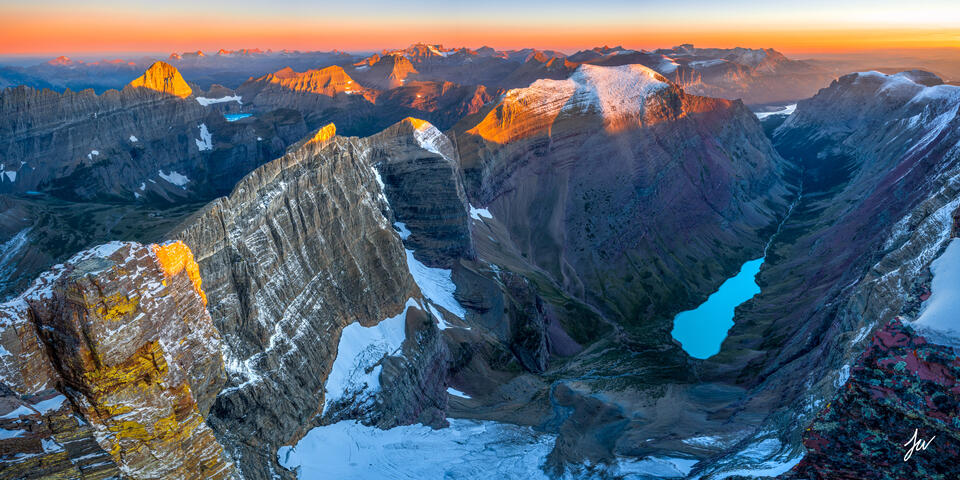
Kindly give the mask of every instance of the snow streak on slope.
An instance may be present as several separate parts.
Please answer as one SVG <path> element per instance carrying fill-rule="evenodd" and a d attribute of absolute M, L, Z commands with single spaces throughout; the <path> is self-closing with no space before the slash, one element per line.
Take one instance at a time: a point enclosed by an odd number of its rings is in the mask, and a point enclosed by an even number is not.
<path fill-rule="evenodd" d="M 426 122 L 423 122 L 414 129 L 414 138 L 422 148 L 428 151 L 445 157 L 440 150 L 442 143 L 449 143 L 449 140 L 434 126 Z"/>
<path fill-rule="evenodd" d="M 410 272 L 421 291 L 426 298 L 437 305 L 442 307 L 461 319 L 465 318 L 466 311 L 454 297 L 456 287 L 452 280 L 452 270 L 428 267 L 414 257 L 413 250 L 405 249 L 407 261 Z"/>
<path fill-rule="evenodd" d="M 421 425 L 400 426 L 389 430 L 382 430 L 352 421 L 346 421 L 313 429 L 293 447 L 282 447 L 278 452 L 279 463 L 286 468 L 298 470 L 300 480 L 337 478 L 404 479 L 418 480 L 431 479 L 481 479 L 532 480 L 548 478 L 540 468 L 553 446 L 556 436 L 534 432 L 531 428 L 488 421 L 449 419 L 450 427 L 437 430 Z"/>
<path fill-rule="evenodd" d="M 199 104 L 204 106 L 208 106 L 212 104 L 229 102 L 236 101 L 237 103 L 242 105 L 241 97 L 237 95 L 232 96 L 226 96 L 219 98 L 215 98 L 197 97 L 196 99 Z"/>
<path fill-rule="evenodd" d="M 721 460 L 714 465 L 720 468 L 706 471 L 696 476 L 693 480 L 720 480 L 732 477 L 746 477 L 750 478 L 763 477 L 776 477 L 789 471 L 801 461 L 805 453 L 802 448 L 797 448 L 785 445 L 775 438 L 766 438 L 743 448 L 738 452 Z"/>
<path fill-rule="evenodd" d="M 792 114 L 796 111 L 797 104 L 792 104 L 784 106 L 781 110 L 767 112 L 759 112 L 755 113 L 758 119 L 763 119 L 772 116 L 788 116 Z"/>
<path fill-rule="evenodd" d="M 457 287 L 452 280 L 452 271 L 448 269 L 428 267 L 415 258 L 413 250 L 405 248 L 407 262 L 410 273 L 426 299 L 435 304 L 442 307 L 459 318 L 464 319 L 466 311 L 453 295 Z M 394 226 L 402 240 L 406 240 L 411 234 L 403 222 L 395 222 Z M 437 317 L 441 331 L 449 327 L 432 305 L 428 304 L 432 314 Z"/>
<path fill-rule="evenodd" d="M 471 218 L 482 221 L 483 218 L 492 219 L 493 217 L 490 211 L 486 208 L 477 208 L 472 205 L 469 205 L 469 213 Z"/>

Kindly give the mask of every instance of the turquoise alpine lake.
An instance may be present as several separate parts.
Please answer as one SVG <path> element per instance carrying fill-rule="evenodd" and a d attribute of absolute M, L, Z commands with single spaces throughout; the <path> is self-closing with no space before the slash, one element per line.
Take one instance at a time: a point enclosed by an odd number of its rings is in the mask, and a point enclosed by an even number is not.
<path fill-rule="evenodd" d="M 225 119 L 229 122 L 237 121 L 238 120 L 252 116 L 252 114 L 246 113 L 241 113 L 239 114 L 224 114 Z"/>
<path fill-rule="evenodd" d="M 675 316 L 672 337 L 681 343 L 682 347 L 692 358 L 705 359 L 718 353 L 729 330 L 733 325 L 734 309 L 761 291 L 755 279 L 764 261 L 764 257 L 744 263 L 737 275 L 726 280 L 715 293 L 709 296 L 707 300 L 695 309 L 682 312 Z"/>

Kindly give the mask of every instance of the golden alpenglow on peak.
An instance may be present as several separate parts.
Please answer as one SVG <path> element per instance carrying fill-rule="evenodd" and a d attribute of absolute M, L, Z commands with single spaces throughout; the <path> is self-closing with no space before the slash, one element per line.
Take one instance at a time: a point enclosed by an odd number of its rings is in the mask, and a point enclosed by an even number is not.
<path fill-rule="evenodd" d="M 307 143 L 308 144 L 314 144 L 323 143 L 333 138 L 336 134 L 336 127 L 333 123 L 329 123 L 317 130 Z"/>
<path fill-rule="evenodd" d="M 162 61 L 157 61 L 147 69 L 143 75 L 130 82 L 129 86 L 134 87 L 142 87 L 180 97 L 185 98 L 192 94 L 192 90 L 185 81 L 179 72 L 176 68 Z"/>

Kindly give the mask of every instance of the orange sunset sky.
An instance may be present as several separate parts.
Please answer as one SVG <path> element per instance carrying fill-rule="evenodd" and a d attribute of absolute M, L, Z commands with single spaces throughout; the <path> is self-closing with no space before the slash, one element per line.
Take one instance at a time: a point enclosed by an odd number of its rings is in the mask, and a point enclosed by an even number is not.
<path fill-rule="evenodd" d="M 359 51 L 398 47 L 420 41 L 455 46 L 510 48 L 535 47 L 570 51 L 605 44 L 651 49 L 684 43 L 720 47 L 772 47 L 787 53 L 839 52 L 891 48 L 960 48 L 960 1 L 859 1 L 703 1 L 538 0 L 438 1 L 406 1 L 362 0 L 336 2 L 219 0 L 210 2 L 174 0 L 159 2 L 121 1 L 74 2 L 42 0 L 19 2 L 0 2 L 0 55 L 108 54 L 249 48 Z"/>

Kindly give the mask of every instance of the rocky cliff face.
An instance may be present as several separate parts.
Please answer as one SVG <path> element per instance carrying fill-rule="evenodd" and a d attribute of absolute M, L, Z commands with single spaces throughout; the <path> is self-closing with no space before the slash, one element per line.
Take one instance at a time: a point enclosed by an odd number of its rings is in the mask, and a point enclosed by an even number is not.
<path fill-rule="evenodd" d="M 404 241 L 427 266 L 450 268 L 461 258 L 474 257 L 469 225 L 469 209 L 462 183 L 457 154 L 451 142 L 436 127 L 423 120 L 408 118 L 369 139 L 373 147 L 371 157 L 384 183 L 384 190 L 392 208 L 394 219 L 403 223 L 411 234 Z"/>
<path fill-rule="evenodd" d="M 902 462 L 903 446 L 913 432 L 900 431 L 910 425 L 941 432 L 941 449 L 955 449 L 956 426 L 938 421 L 957 399 L 950 378 L 956 356 L 933 331 L 916 332 L 914 322 L 930 292 L 930 267 L 956 234 L 956 217 L 960 203 L 957 168 L 960 152 L 956 147 L 960 91 L 921 71 L 887 75 L 870 72 L 845 76 L 805 103 L 801 117 L 790 119 L 775 132 L 777 141 L 799 153 L 799 141 L 817 146 L 818 153 L 804 159 L 811 170 L 811 180 L 830 192 L 826 198 L 834 202 L 849 195 L 838 231 L 821 237 L 819 243 L 860 258 L 845 260 L 843 267 L 821 269 L 816 276 L 837 278 L 832 288 L 825 288 L 819 309 L 832 318 L 823 320 L 815 313 L 811 324 L 820 328 L 823 347 L 814 347 L 806 362 L 814 373 L 810 381 L 829 403 L 804 433 L 804 443 L 810 457 L 793 471 L 797 478 L 815 478 L 843 470 L 867 478 L 895 478 L 907 474 L 955 476 L 952 465 L 939 463 L 932 455 Z M 943 372 L 931 377 L 929 371 Z M 921 418 L 924 426 L 914 425 Z"/>
<path fill-rule="evenodd" d="M 396 169 L 395 177 L 415 168 L 432 169 L 452 179 L 450 161 L 426 148 L 415 154 L 416 130 L 400 125 L 370 140 L 336 136 L 333 125 L 326 126 L 292 147 L 284 156 L 257 169 L 237 185 L 231 195 L 215 201 L 181 227 L 177 236 L 196 252 L 212 316 L 225 341 L 230 385 L 217 398 L 209 421 L 246 478 L 266 478 L 285 472 L 276 462 L 276 448 L 296 442 L 312 425 L 351 418 L 385 427 L 418 421 L 434 424 L 443 421 L 446 350 L 411 273 L 412 261 L 392 225 L 393 211 L 378 180 L 374 164 Z M 400 343 L 393 347 L 379 347 L 364 338 L 395 338 L 398 327 Z M 366 373 L 350 362 L 368 362 L 374 373 Z M 405 197 L 397 209 L 409 208 L 412 197 Z M 441 216 L 435 223 L 452 222 Z"/>
<path fill-rule="evenodd" d="M 5 354 L 0 357 L 4 394 L 2 424 L 4 429 L 2 470 L 12 478 L 105 478 L 118 475 L 133 478 L 230 478 L 233 468 L 204 418 L 225 379 L 219 335 L 205 309 L 206 299 L 193 255 L 184 244 L 149 245 L 116 242 L 80 253 L 41 276 L 30 289 L 14 300 L 0 306 L 0 343 Z"/>
<path fill-rule="evenodd" d="M 239 178 L 268 159 L 277 157 L 286 146 L 306 132 L 302 126 L 291 132 L 288 125 L 298 120 L 279 118 L 275 115 L 240 125 L 226 122 L 220 113 L 205 107 L 189 96 L 190 90 L 175 69 L 159 62 L 140 79 L 121 91 L 110 90 L 98 96 L 91 90 L 61 93 L 21 87 L 0 91 L 0 136 L 7 140 L 0 148 L 0 193 L 48 192 L 63 198 L 76 200 L 145 201 L 179 202 L 185 199 L 208 199 L 229 190 Z"/>

